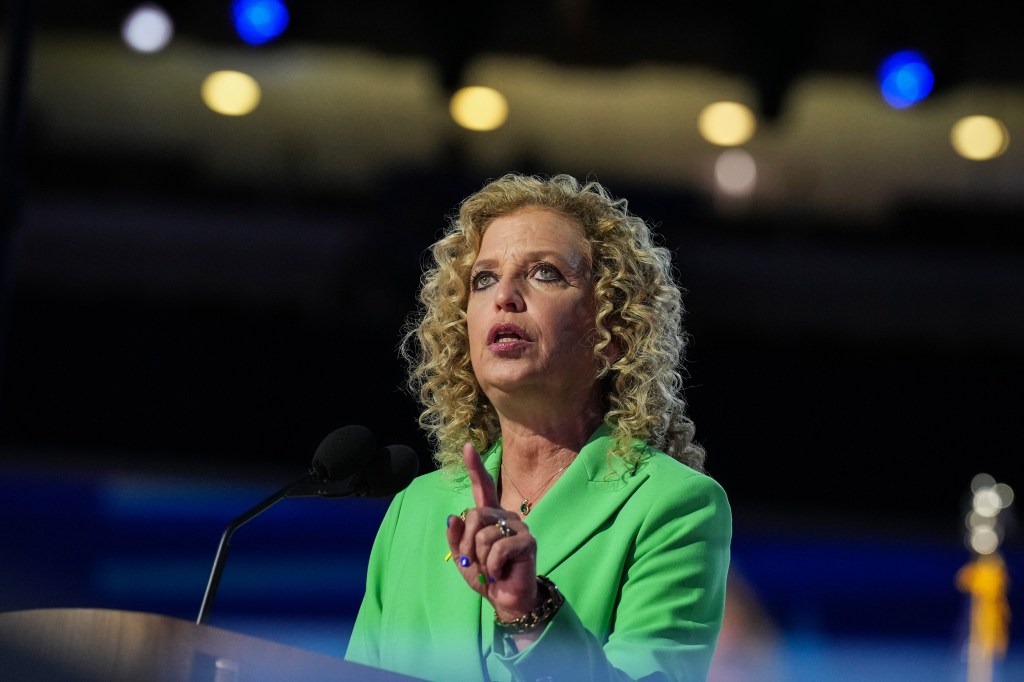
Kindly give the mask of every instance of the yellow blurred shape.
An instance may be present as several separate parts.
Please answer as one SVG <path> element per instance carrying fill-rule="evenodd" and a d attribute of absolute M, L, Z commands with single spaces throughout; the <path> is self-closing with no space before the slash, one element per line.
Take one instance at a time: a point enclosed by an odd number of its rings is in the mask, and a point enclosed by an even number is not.
<path fill-rule="evenodd" d="M 467 86 L 456 91 L 451 98 L 449 107 L 451 116 L 456 123 L 466 129 L 478 131 L 489 131 L 497 129 L 506 122 L 508 115 L 508 106 L 507 99 L 499 92 L 492 88 L 481 86 Z"/>
<path fill-rule="evenodd" d="M 698 129 L 703 138 L 712 144 L 730 147 L 744 144 L 752 138 L 756 129 L 756 118 L 750 108 L 740 103 L 728 101 L 720 101 L 708 105 L 701 112 L 698 119 Z"/>
<path fill-rule="evenodd" d="M 250 113 L 258 106 L 261 96 L 261 91 L 259 85 L 254 78 L 242 72 L 227 70 L 213 72 L 207 76 L 202 85 L 201 94 L 204 103 L 212 110 L 218 113 L 229 116 L 242 116 Z"/>
<path fill-rule="evenodd" d="M 972 652 L 987 658 L 994 654 L 1001 656 L 1005 655 L 1008 642 L 1008 626 L 1010 619 L 1010 610 L 1006 594 L 1009 588 L 1009 579 L 1005 563 L 999 554 L 981 555 L 961 568 L 956 575 L 956 584 L 961 591 L 971 596 L 970 626 L 970 637 L 969 646 Z"/>
<path fill-rule="evenodd" d="M 988 116 L 980 115 L 972 115 L 960 119 L 952 126 L 950 138 L 952 146 L 957 153 L 963 157 L 972 160 L 988 160 L 999 156 L 1006 150 L 1009 144 L 1009 135 L 1006 126 L 999 120 Z"/>

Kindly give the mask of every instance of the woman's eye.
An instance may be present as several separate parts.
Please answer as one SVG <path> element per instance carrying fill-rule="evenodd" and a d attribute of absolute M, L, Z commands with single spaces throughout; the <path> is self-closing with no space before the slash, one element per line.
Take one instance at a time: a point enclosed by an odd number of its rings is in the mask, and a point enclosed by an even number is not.
<path fill-rule="evenodd" d="M 493 273 L 486 271 L 475 274 L 472 278 L 471 283 L 473 290 L 479 290 L 487 287 L 493 284 L 496 280 Z"/>
<path fill-rule="evenodd" d="M 555 281 L 560 281 L 562 278 L 560 271 L 556 268 L 550 265 L 544 264 L 539 264 L 534 270 L 533 274 L 538 280 L 554 282 Z"/>

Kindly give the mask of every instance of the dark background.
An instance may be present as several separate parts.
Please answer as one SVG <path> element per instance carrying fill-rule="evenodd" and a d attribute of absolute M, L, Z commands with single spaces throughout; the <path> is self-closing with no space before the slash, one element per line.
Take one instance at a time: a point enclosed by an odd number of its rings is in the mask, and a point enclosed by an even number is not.
<path fill-rule="evenodd" d="M 1005 191 L 907 193 L 873 220 L 801 209 L 799 196 L 782 212 L 725 213 L 703 186 L 645 182 L 611 167 L 552 163 L 525 153 L 509 164 L 483 166 L 455 142 L 428 164 L 393 165 L 363 186 L 248 186 L 245 178 L 211 180 L 185 150 L 93 144 L 70 148 L 49 141 L 46 113 L 33 106 L 32 66 L 50 34 L 104 35 L 114 30 L 130 3 L 42 3 L 24 24 L 19 2 L 6 6 L 5 249 L 0 378 L 0 441 L 10 506 L 46 503 L 48 484 L 79 504 L 43 512 L 52 534 L 66 537 L 96 502 L 90 476 L 187 476 L 221 486 L 227 501 L 203 521 L 206 550 L 229 518 L 305 470 L 321 437 L 341 425 L 366 424 L 384 444 L 407 443 L 431 466 L 396 351 L 405 318 L 412 311 L 424 253 L 461 199 L 503 171 L 592 174 L 655 226 L 676 255 L 691 337 L 686 394 L 711 473 L 728 490 L 736 513 L 737 559 L 780 621 L 802 622 L 810 595 L 819 600 L 819 619 L 840 629 L 877 619 L 878 609 L 859 599 L 861 591 L 902 595 L 899 624 L 931 635 L 948 633 L 961 607 L 950 573 L 970 556 L 961 543 L 972 477 L 981 472 L 1020 486 L 1020 388 L 1024 383 L 1024 209 L 1018 184 L 1022 127 L 1011 127 L 1011 151 L 996 166 Z M 969 83 L 1017 87 L 1024 78 L 1024 60 L 1011 22 L 942 13 L 925 3 L 872 3 L 841 11 L 793 1 L 742 13 L 692 7 L 672 18 L 659 3 L 526 3 L 506 12 L 486 3 L 405 4 L 295 3 L 288 41 L 310 40 L 432 60 L 447 88 L 477 52 L 490 50 L 540 57 L 568 66 L 615 69 L 643 60 L 713 67 L 751 79 L 767 129 L 783 114 L 790 86 L 806 74 L 823 71 L 870 77 L 882 52 L 909 42 L 931 50 L 944 70 L 936 98 Z M 179 34 L 209 45 L 241 49 L 212 3 L 169 3 Z M 6 608 L 87 600 L 70 589 L 43 597 L 31 590 L 6 594 Z M 20 526 L 22 557 L 53 545 Z M 804 582 L 821 572 L 846 581 L 844 594 Z M 1004 549 L 1015 562 L 1021 550 L 1010 508 Z M 148 609 L 188 613 L 188 599 L 144 602 Z M 378 507 L 366 509 L 357 549 L 367 547 Z M 145 547 L 145 524 L 126 536 Z M 20 55 L 26 55 L 24 88 L 17 89 Z M 926 556 L 899 553 L 921 544 Z M 137 603 L 108 594 L 110 605 Z"/>

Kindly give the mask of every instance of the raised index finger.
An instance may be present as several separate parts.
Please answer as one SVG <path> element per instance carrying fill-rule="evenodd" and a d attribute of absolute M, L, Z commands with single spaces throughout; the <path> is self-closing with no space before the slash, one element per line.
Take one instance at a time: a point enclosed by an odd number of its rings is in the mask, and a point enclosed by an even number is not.
<path fill-rule="evenodd" d="M 477 507 L 500 507 L 494 480 L 484 466 L 482 458 L 471 443 L 466 442 L 463 451 L 465 465 L 471 481 L 474 500 Z"/>

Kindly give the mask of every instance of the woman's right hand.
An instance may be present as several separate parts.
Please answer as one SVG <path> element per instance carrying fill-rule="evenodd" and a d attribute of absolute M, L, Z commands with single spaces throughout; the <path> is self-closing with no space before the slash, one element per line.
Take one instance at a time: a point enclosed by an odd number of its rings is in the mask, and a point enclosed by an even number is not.
<path fill-rule="evenodd" d="M 458 515 L 448 516 L 447 539 L 454 563 L 469 587 L 487 599 L 494 609 L 498 618 L 504 621 L 515 620 L 539 606 L 536 565 L 536 540 L 518 513 L 501 508 L 494 481 L 484 466 L 482 459 L 472 444 L 467 442 L 463 451 L 465 465 L 471 481 L 475 507 L 466 510 L 464 519 Z"/>

